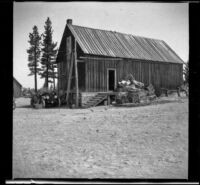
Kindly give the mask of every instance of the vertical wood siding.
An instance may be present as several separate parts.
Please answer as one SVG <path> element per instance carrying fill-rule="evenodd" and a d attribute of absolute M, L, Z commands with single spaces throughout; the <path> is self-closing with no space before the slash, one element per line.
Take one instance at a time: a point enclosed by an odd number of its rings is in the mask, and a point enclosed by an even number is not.
<path fill-rule="evenodd" d="M 85 92 L 103 92 L 107 91 L 107 69 L 112 68 L 116 69 L 116 81 L 118 82 L 126 77 L 129 73 L 133 74 L 136 80 L 140 81 L 146 84 L 152 83 L 156 89 L 163 87 L 170 89 L 174 89 L 182 83 L 183 74 L 182 70 L 183 64 L 167 63 L 153 62 L 137 60 L 126 59 L 122 60 L 101 60 L 103 59 L 95 60 L 90 58 L 88 59 L 84 59 L 85 65 Z M 66 49 L 67 42 L 63 43 L 61 50 L 64 51 L 63 52 L 60 58 L 60 63 L 58 63 L 58 68 L 59 78 L 58 82 L 59 90 L 66 90 L 69 71 L 69 67 L 70 55 L 67 55 L 67 47 Z M 74 85 L 74 81 L 72 78 L 72 82 L 71 89 Z M 73 45 L 73 36 L 71 45 Z M 70 35 L 66 34 L 66 38 Z"/>
<path fill-rule="evenodd" d="M 85 92 L 94 92 L 107 91 L 107 69 L 112 68 L 116 69 L 116 81 L 118 82 L 123 79 L 130 73 L 134 76 L 136 80 L 140 81 L 146 84 L 152 83 L 156 89 L 163 87 L 171 89 L 175 89 L 179 85 L 182 83 L 183 79 L 183 70 L 182 72 L 183 65 L 181 64 L 161 62 L 155 62 L 136 60 L 131 59 L 115 60 L 101 60 L 103 59 L 95 60 L 91 58 L 84 60 L 85 64 Z M 60 50 L 59 48 L 60 53 L 58 59 L 58 86 L 59 90 L 66 90 L 67 86 L 69 71 L 69 66 L 70 56 L 69 54 L 74 46 L 74 37 L 69 28 L 66 26 L 64 33 L 61 43 Z M 163 44 L 166 46 L 165 43 L 153 43 L 143 40 L 145 39 L 133 38 L 131 35 L 130 39 L 131 43 L 142 43 L 139 50 L 134 44 L 133 47 L 138 51 L 135 53 L 133 53 L 132 50 L 128 53 L 124 53 L 124 49 L 123 51 L 122 48 L 118 48 L 119 44 L 115 46 L 119 49 L 113 51 L 118 57 L 120 49 L 121 53 L 119 57 L 121 57 L 125 55 L 129 56 L 131 53 L 133 54 L 138 54 L 136 58 L 140 56 L 144 58 L 147 56 L 153 56 L 153 58 L 145 58 L 151 60 L 156 60 L 154 50 L 150 50 L 143 48 L 146 44 L 154 48 L 158 46 L 161 49 Z M 86 36 L 82 35 L 84 40 L 86 39 L 85 45 L 81 45 L 86 49 L 90 50 L 89 54 L 98 55 L 92 51 L 97 51 L 97 53 L 102 52 L 101 50 L 107 48 L 101 48 L 100 51 L 92 41 L 89 46 L 87 41 L 92 39 L 88 37 L 88 33 L 84 35 Z M 171 61 L 172 57 L 166 58 L 166 55 L 164 55 L 164 50 L 159 50 L 159 59 L 162 55 L 164 61 Z M 85 55 L 80 46 L 77 50 L 77 56 L 83 56 Z M 105 32 L 105 38 L 111 38 L 110 32 Z M 74 78 L 72 78 L 71 88 L 75 87 L 74 86 Z M 107 40 L 104 40 L 108 47 L 109 49 L 109 44 Z M 103 32 L 100 33 L 95 36 L 102 36 Z M 120 34 L 117 38 L 121 40 L 122 38 Z M 96 33 L 96 32 L 95 31 L 92 35 L 93 38 Z M 80 36 L 82 32 L 76 31 L 79 33 Z M 102 47 L 105 47 L 102 41 Z M 74 77 L 74 68 L 72 74 Z M 91 45 L 93 49 L 89 48 Z M 110 51 L 106 54 L 109 55 Z M 68 46 L 71 45 L 71 47 Z"/>
<path fill-rule="evenodd" d="M 22 93 L 22 89 L 20 88 L 23 88 L 19 85 L 18 84 L 14 79 L 13 82 L 13 96 L 16 98 L 21 97 Z"/>
<path fill-rule="evenodd" d="M 67 87 L 67 86 L 69 71 L 71 55 L 73 40 L 73 38 L 69 32 L 65 32 L 67 33 L 64 36 L 64 40 L 66 41 L 62 43 L 60 48 L 62 52 L 62 54 L 60 56 L 58 66 L 58 86 L 59 90 L 61 90 L 66 91 Z"/>
<path fill-rule="evenodd" d="M 170 89 L 174 89 L 182 83 L 182 64 L 177 64 L 165 63 L 161 64 L 157 62 L 135 61 L 131 60 L 111 61 L 106 60 L 102 60 L 85 59 L 86 67 L 86 86 L 85 91 L 90 92 L 107 91 L 107 68 L 116 68 L 116 77 L 117 82 L 125 78 L 130 72 L 134 76 L 136 80 L 140 81 L 147 85 L 150 83 L 152 83 L 156 89 L 164 87 Z"/>

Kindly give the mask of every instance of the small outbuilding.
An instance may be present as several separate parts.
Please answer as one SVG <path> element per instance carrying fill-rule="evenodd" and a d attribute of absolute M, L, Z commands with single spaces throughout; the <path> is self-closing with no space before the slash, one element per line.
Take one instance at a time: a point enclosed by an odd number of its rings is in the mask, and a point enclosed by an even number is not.
<path fill-rule="evenodd" d="M 87 100 L 87 97 L 94 96 L 99 93 L 106 92 L 113 92 L 117 86 L 117 82 L 123 79 L 125 79 L 128 74 L 132 74 L 136 80 L 148 85 L 150 83 L 154 86 L 156 91 L 160 91 L 160 88 L 175 89 L 183 83 L 183 61 L 172 49 L 165 41 L 161 40 L 137 36 L 113 31 L 109 31 L 73 25 L 71 19 L 68 19 L 65 28 L 60 45 L 56 61 L 58 65 L 58 90 L 60 91 L 67 92 L 67 99 L 72 91 L 77 94 L 77 99 L 80 98 L 82 103 Z"/>
<path fill-rule="evenodd" d="M 16 98 L 21 97 L 22 93 L 22 86 L 13 76 L 13 96 Z"/>

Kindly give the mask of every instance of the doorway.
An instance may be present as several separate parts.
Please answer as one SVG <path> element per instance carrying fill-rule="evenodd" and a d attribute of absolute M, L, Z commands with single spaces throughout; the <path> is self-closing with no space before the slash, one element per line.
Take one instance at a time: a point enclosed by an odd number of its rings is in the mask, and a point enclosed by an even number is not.
<path fill-rule="evenodd" d="M 107 82 L 108 86 L 107 84 L 107 90 L 110 91 L 114 91 L 114 90 L 116 87 L 116 69 L 112 69 L 111 68 L 107 69 Z"/>
<path fill-rule="evenodd" d="M 78 69 L 78 81 L 79 85 L 78 83 L 79 87 L 80 92 L 81 91 L 85 91 L 85 74 L 86 76 L 85 71 L 85 62 L 79 62 L 77 63 Z"/>

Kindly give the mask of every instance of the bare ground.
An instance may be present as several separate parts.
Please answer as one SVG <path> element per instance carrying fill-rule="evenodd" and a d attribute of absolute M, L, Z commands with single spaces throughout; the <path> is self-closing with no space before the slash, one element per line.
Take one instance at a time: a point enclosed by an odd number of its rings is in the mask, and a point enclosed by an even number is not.
<path fill-rule="evenodd" d="M 16 178 L 157 178 L 172 178 L 187 179 L 188 174 L 188 98 L 182 98 L 175 102 L 139 107 L 123 107 L 101 106 L 88 109 L 70 109 L 62 108 L 40 109 L 33 109 L 29 107 L 29 99 L 21 98 L 16 100 L 17 107 L 13 112 L 13 177 Z"/>

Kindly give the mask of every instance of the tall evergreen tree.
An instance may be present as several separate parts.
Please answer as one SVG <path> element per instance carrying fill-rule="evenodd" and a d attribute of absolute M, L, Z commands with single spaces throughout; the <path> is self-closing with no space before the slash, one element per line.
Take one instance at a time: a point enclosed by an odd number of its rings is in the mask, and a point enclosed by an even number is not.
<path fill-rule="evenodd" d="M 53 87 L 54 91 L 55 89 L 56 84 L 54 83 L 56 83 L 55 80 L 57 77 L 58 79 L 58 74 L 57 69 L 58 67 L 56 61 L 57 52 L 52 61 L 52 72 L 51 76 L 53 81 Z"/>
<path fill-rule="evenodd" d="M 57 41 L 55 44 L 52 40 L 52 36 L 53 32 L 52 27 L 52 23 L 49 17 L 48 17 L 45 23 L 44 29 L 45 29 L 44 33 L 42 35 L 43 39 L 42 46 L 42 59 L 41 57 L 42 72 L 40 73 L 41 77 L 41 78 L 45 78 L 45 80 L 44 87 L 48 89 L 49 87 L 49 83 L 53 83 L 55 83 L 55 80 L 56 76 L 57 78 L 56 71 L 56 65 L 55 60 L 57 52 L 56 45 L 57 47 Z M 55 88 L 55 84 L 54 84 L 54 86 Z"/>
<path fill-rule="evenodd" d="M 41 38 L 39 34 L 37 26 L 34 26 L 33 28 L 33 32 L 31 33 L 29 33 L 29 40 L 30 46 L 28 50 L 27 49 L 28 57 L 28 65 L 30 72 L 30 74 L 28 76 L 34 75 L 35 91 L 36 93 L 37 91 L 37 75 L 41 69 L 38 67 L 39 65 L 41 49 L 40 47 L 41 45 Z"/>

